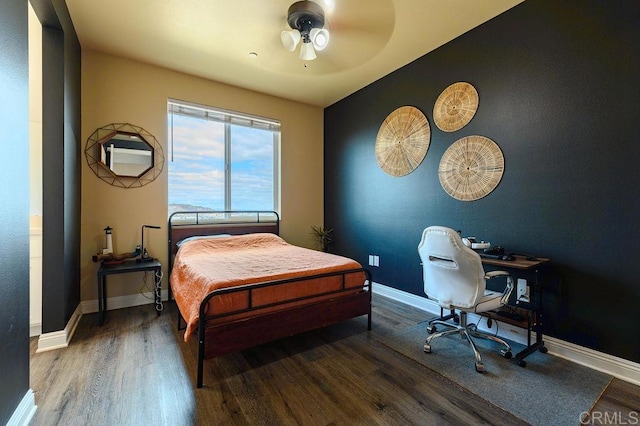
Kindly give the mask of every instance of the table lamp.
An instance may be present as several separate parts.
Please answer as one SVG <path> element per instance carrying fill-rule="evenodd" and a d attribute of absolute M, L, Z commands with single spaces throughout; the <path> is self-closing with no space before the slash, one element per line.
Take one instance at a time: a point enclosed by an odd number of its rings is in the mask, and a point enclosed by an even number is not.
<path fill-rule="evenodd" d="M 140 257 L 135 261 L 140 262 L 149 262 L 154 260 L 154 258 L 149 256 L 147 249 L 145 248 L 144 241 L 144 229 L 146 228 L 157 229 L 161 229 L 161 227 L 160 226 L 148 225 L 142 225 L 141 232 L 141 252 Z"/>

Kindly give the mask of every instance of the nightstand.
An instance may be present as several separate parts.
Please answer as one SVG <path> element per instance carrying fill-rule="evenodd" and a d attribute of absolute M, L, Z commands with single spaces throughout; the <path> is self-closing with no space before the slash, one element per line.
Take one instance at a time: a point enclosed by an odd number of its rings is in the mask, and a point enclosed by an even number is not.
<path fill-rule="evenodd" d="M 154 260 L 144 262 L 128 261 L 112 264 L 101 264 L 97 271 L 98 289 L 99 311 L 99 326 L 103 324 L 107 307 L 106 286 L 106 276 L 111 275 L 138 272 L 152 272 L 154 281 L 154 291 L 155 307 L 159 316 L 162 310 L 161 293 L 161 289 L 162 267 L 160 261 Z"/>

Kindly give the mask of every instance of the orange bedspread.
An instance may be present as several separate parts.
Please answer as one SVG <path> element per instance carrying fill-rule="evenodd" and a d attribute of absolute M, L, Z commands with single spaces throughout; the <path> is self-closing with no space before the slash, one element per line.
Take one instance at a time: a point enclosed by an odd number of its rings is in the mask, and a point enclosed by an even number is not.
<path fill-rule="evenodd" d="M 199 316 L 199 306 L 206 295 L 215 289 L 274 280 L 306 276 L 329 272 L 361 268 L 359 263 L 349 258 L 294 246 L 274 234 L 259 233 L 236 236 L 222 237 L 187 242 L 181 246 L 176 256 L 170 278 L 170 284 L 180 311 L 187 324 L 184 338 L 186 342 L 197 328 Z M 267 312 L 276 308 L 266 307 L 260 310 L 260 306 L 297 297 L 313 295 L 330 290 L 339 290 L 343 279 L 338 276 L 329 278 L 310 280 L 256 290 L 251 296 L 252 308 L 258 308 L 258 312 Z M 226 313 L 247 308 L 249 304 L 248 291 L 236 294 L 217 297 L 210 302 L 207 315 Z M 348 275 L 347 287 L 353 288 L 363 285 L 365 277 L 362 272 Z M 243 314 L 233 314 L 227 319 L 238 319 Z"/>

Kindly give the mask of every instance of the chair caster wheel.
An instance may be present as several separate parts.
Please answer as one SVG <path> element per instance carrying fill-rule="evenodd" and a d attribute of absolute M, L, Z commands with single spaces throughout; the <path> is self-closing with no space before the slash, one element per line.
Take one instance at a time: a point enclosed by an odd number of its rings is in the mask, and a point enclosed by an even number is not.
<path fill-rule="evenodd" d="M 500 352 L 502 356 L 506 359 L 511 359 L 512 357 L 512 353 L 510 350 L 502 349 L 501 348 Z"/>
<path fill-rule="evenodd" d="M 430 344 L 425 344 L 423 348 L 423 351 L 426 353 L 431 353 L 431 348 Z"/>
<path fill-rule="evenodd" d="M 526 361 L 522 360 L 518 360 L 517 363 L 520 367 L 526 367 Z"/>
<path fill-rule="evenodd" d="M 459 316 L 455 316 L 453 319 L 453 322 L 457 324 L 459 324 L 460 321 Z"/>
<path fill-rule="evenodd" d="M 545 354 L 549 351 L 548 350 L 545 346 L 541 346 L 539 349 L 540 352 L 544 354 Z"/>
<path fill-rule="evenodd" d="M 475 364 L 475 368 L 477 372 L 481 373 L 484 372 L 484 365 L 480 362 L 477 361 Z"/>
<path fill-rule="evenodd" d="M 430 334 L 432 334 L 436 332 L 436 328 L 435 325 L 428 325 L 426 328 L 427 332 Z"/>

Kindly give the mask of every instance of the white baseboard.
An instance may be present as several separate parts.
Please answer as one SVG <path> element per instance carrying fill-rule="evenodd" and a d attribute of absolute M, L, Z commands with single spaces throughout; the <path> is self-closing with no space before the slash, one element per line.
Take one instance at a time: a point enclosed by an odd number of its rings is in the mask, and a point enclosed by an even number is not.
<path fill-rule="evenodd" d="M 67 347 L 72 338 L 82 314 L 80 305 L 78 305 L 64 329 L 59 331 L 40 334 L 38 341 L 38 346 L 36 353 Z"/>
<path fill-rule="evenodd" d="M 568 360 L 604 373 L 636 385 L 640 385 L 640 364 L 627 360 L 567 342 L 545 335 L 543 339 L 548 350 L 548 353 Z M 437 303 L 429 299 L 415 295 L 381 284 L 374 282 L 372 288 L 374 293 L 381 295 L 435 315 L 440 315 L 440 308 Z M 505 323 L 499 321 L 498 336 L 525 345 L 527 341 L 527 333 L 525 329 Z M 481 316 L 473 314 L 468 314 L 468 322 L 478 322 Z M 478 328 L 483 331 L 494 331 L 487 328 L 486 322 L 479 321 Z"/>
<path fill-rule="evenodd" d="M 8 421 L 7 426 L 27 426 L 30 422 L 34 415 L 36 411 L 37 407 L 35 404 L 35 399 L 33 391 L 29 389 Z"/>
<path fill-rule="evenodd" d="M 38 346 L 36 353 L 68 347 L 82 314 L 98 312 L 98 300 L 83 301 L 76 309 L 64 330 L 41 334 L 39 329 L 37 335 L 39 335 Z M 154 303 L 153 297 L 153 293 L 149 292 L 147 293 L 108 298 L 107 303 L 108 310 L 124 308 Z M 162 301 L 166 299 L 168 294 L 167 290 L 163 290 L 161 294 Z M 34 332 L 34 326 L 40 327 L 40 324 L 31 326 L 31 332 Z"/>
<path fill-rule="evenodd" d="M 107 298 L 107 310 L 112 310 L 137 306 L 155 303 L 153 293 L 151 292 L 147 292 L 142 294 L 137 294 L 122 296 Z M 99 308 L 98 299 L 81 302 L 81 309 L 83 314 L 93 313 L 98 312 Z M 164 302 L 168 295 L 168 290 L 161 290 L 161 298 Z"/>
<path fill-rule="evenodd" d="M 640 386 L 640 364 L 628 360 L 580 346 L 548 336 L 544 336 L 545 345 L 553 355 L 557 356 L 610 375 L 633 384 Z"/>
<path fill-rule="evenodd" d="M 98 300 L 83 301 L 76 309 L 64 330 L 48 333 L 40 334 L 36 353 L 67 347 L 74 333 L 82 314 L 98 312 Z M 153 293 L 148 292 L 143 294 L 139 294 L 108 298 L 107 303 L 108 310 L 124 308 L 154 303 L 153 297 Z M 161 295 L 163 301 L 167 298 L 167 290 L 163 290 Z"/>
<path fill-rule="evenodd" d="M 42 334 L 42 330 L 41 323 L 34 323 L 30 324 L 30 337 L 34 337 L 38 336 Z"/>

